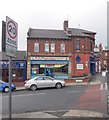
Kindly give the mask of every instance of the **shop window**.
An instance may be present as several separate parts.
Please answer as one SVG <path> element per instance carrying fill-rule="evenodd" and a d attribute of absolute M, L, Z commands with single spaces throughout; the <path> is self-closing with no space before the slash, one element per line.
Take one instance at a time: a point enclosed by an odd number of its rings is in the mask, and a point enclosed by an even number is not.
<path fill-rule="evenodd" d="M 23 79 L 24 78 L 24 74 L 23 69 L 19 69 L 18 72 L 18 79 Z"/>
<path fill-rule="evenodd" d="M 15 68 L 13 71 L 12 69 L 12 79 L 15 80 L 17 79 L 17 76 Z"/>
<path fill-rule="evenodd" d="M 40 65 L 39 70 L 39 74 L 43 74 L 44 76 L 44 71 L 45 65 Z"/>
<path fill-rule="evenodd" d="M 34 43 L 34 52 L 39 52 L 39 43 Z"/>
<path fill-rule="evenodd" d="M 45 52 L 48 53 L 49 51 L 49 43 L 45 43 Z"/>
<path fill-rule="evenodd" d="M 59 65 L 55 65 L 55 75 L 67 75 L 68 73 L 68 64 L 63 64 Z"/>
<path fill-rule="evenodd" d="M 79 50 L 80 50 L 80 40 L 78 38 L 76 41 L 76 49 Z"/>
<path fill-rule="evenodd" d="M 51 53 L 54 53 L 55 51 L 55 44 L 53 43 L 51 43 Z"/>
<path fill-rule="evenodd" d="M 65 43 L 63 41 L 61 44 L 61 53 L 65 53 Z"/>
<path fill-rule="evenodd" d="M 32 64 L 31 67 L 31 71 L 32 75 L 40 74 L 39 73 L 39 65 L 35 64 Z"/>

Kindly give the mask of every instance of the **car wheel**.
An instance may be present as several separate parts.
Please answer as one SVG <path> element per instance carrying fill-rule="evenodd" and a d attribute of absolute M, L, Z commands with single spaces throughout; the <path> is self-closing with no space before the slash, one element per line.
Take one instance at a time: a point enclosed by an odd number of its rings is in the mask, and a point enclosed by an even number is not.
<path fill-rule="evenodd" d="M 34 91 L 38 88 L 37 87 L 34 83 L 33 86 L 32 84 L 30 88 L 33 92 Z"/>
<path fill-rule="evenodd" d="M 9 87 L 5 87 L 4 90 L 4 92 L 9 92 Z"/>
<path fill-rule="evenodd" d="M 57 83 L 56 86 L 57 90 L 58 89 L 62 88 L 62 84 L 61 83 Z"/>

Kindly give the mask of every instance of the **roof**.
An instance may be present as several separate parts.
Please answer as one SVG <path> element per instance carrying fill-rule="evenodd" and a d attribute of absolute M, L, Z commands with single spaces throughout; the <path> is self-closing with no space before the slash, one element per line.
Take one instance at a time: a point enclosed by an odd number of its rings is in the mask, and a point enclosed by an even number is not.
<path fill-rule="evenodd" d="M 94 32 L 90 31 L 76 28 L 68 28 L 68 30 L 72 32 L 70 33 L 74 36 L 90 36 L 87 34 L 97 34 Z"/>
<path fill-rule="evenodd" d="M 13 58 L 13 60 L 26 60 L 26 51 L 17 51 L 17 58 Z M 0 54 L 1 58 L 0 56 L 1 60 L 9 60 L 8 56 L 6 56 L 6 52 L 0 52 Z"/>
<path fill-rule="evenodd" d="M 28 38 L 46 38 L 61 39 L 70 39 L 69 36 L 69 35 L 72 36 L 83 36 L 90 37 L 89 33 L 90 34 L 97 34 L 94 32 L 82 29 L 72 28 L 68 28 L 68 32 L 70 32 L 70 34 L 68 34 L 63 30 L 55 30 L 41 29 L 35 29 L 29 28 L 28 34 Z"/>
<path fill-rule="evenodd" d="M 31 38 L 48 38 L 61 39 L 69 39 L 69 38 L 63 30 L 55 30 L 41 29 L 32 29 L 30 28 L 28 32 L 28 37 Z"/>

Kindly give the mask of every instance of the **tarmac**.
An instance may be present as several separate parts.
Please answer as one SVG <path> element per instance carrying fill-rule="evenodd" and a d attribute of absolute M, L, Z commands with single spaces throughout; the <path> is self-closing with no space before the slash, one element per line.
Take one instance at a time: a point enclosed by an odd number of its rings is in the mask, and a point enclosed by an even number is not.
<path fill-rule="evenodd" d="M 108 116 L 106 115 L 105 115 L 102 113 L 89 110 L 84 110 L 72 109 L 68 109 L 70 110 L 66 110 L 50 111 L 40 111 L 36 112 L 34 111 L 35 112 L 31 112 L 16 114 L 12 114 L 12 118 L 67 118 L 80 117 L 78 118 L 82 117 L 85 118 L 83 117 L 88 117 L 95 118 L 93 117 L 100 118 L 104 118 Z M 66 83 L 66 86 L 75 85 L 86 85 L 93 84 L 91 85 L 96 84 L 100 84 L 100 81 L 107 78 L 105 77 L 107 76 L 103 77 L 105 76 L 101 76 L 101 74 L 98 74 L 94 76 L 93 77 L 91 81 L 92 82 L 84 83 Z M 16 91 L 25 90 L 24 86 L 20 86 L 16 88 Z M 55 114 L 56 113 L 61 113 L 61 117 Z M 8 118 L 8 115 L 3 116 L 5 115 L 1 116 L 4 118 Z"/>

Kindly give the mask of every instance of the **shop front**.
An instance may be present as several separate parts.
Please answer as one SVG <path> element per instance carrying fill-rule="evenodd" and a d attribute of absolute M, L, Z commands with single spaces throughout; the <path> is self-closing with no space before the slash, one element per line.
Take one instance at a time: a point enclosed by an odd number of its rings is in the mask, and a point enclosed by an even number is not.
<path fill-rule="evenodd" d="M 26 80 L 26 61 L 21 61 L 15 60 L 17 61 L 12 61 L 12 81 L 15 82 L 24 82 L 22 81 Z M 2 66 L 2 80 L 6 82 L 10 81 L 9 80 L 9 61 L 3 61 L 1 62 Z"/>
<path fill-rule="evenodd" d="M 33 58 L 30 62 L 31 66 L 30 65 L 31 69 L 31 78 L 35 77 L 36 76 L 42 75 L 49 76 L 56 78 L 60 78 L 64 79 L 69 77 L 68 72 L 69 74 L 68 70 L 69 72 L 68 68 L 69 70 L 69 63 L 68 59 L 62 58 L 64 59 L 58 58 L 58 57 L 54 59 L 51 57 L 52 58 L 48 57 L 47 59 L 47 56 L 44 60 L 44 58 L 40 60 L 36 59 L 33 60 Z"/>
<path fill-rule="evenodd" d="M 90 57 L 90 72 L 93 76 L 96 72 L 96 64 L 95 57 Z"/>

